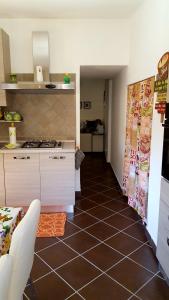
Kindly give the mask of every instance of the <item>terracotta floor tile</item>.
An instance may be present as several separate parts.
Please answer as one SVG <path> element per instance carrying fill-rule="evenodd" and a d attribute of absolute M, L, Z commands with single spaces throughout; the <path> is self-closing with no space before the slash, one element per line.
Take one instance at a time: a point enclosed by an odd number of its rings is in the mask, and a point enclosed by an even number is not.
<path fill-rule="evenodd" d="M 79 300 L 84 299 L 80 296 L 81 295 L 75 294 L 68 299 L 70 300 Z"/>
<path fill-rule="evenodd" d="M 110 197 L 108 197 L 102 193 L 97 193 L 99 194 L 96 194 L 92 196 L 89 197 L 90 200 L 94 201 L 98 204 L 102 204 L 108 202 L 112 201 L 111 200 Z"/>
<path fill-rule="evenodd" d="M 130 296 L 131 294 L 126 290 L 108 277 L 106 275 L 102 275 L 94 281 L 81 290 L 80 289 L 80 294 L 86 299 L 91 300 L 89 299 L 93 300 L 97 299 L 98 300 L 127 300 Z"/>
<path fill-rule="evenodd" d="M 135 250 L 142 245 L 142 243 L 122 233 L 120 233 L 116 235 L 105 241 L 105 243 L 109 245 L 113 248 L 119 251 L 125 255 L 127 255 L 131 253 L 131 252 Z"/>
<path fill-rule="evenodd" d="M 91 226 L 90 228 L 86 229 L 86 231 L 102 241 L 113 235 L 118 232 L 118 230 L 102 222 L 100 222 L 96 224 Z"/>
<path fill-rule="evenodd" d="M 147 245 L 143 245 L 142 247 L 132 254 L 129 257 L 149 270 L 155 273 L 159 270 L 158 264 L 158 260 L 157 259 L 153 253 L 152 249 L 148 246 Z"/>
<path fill-rule="evenodd" d="M 105 207 L 99 206 L 96 207 L 89 210 L 88 211 L 89 214 L 93 215 L 93 216 L 98 218 L 99 219 L 103 219 L 113 214 L 114 212 L 111 211 Z"/>
<path fill-rule="evenodd" d="M 79 215 L 74 217 L 74 218 L 71 222 L 76 225 L 80 227 L 81 228 L 85 228 L 99 221 L 97 219 L 93 217 L 88 215 L 89 214 L 83 213 Z"/>
<path fill-rule="evenodd" d="M 144 226 L 139 223 L 137 223 L 133 225 L 128 228 L 129 229 L 124 230 L 124 232 L 125 232 L 133 237 L 134 237 L 139 240 L 143 242 L 146 242 L 147 240 L 147 236 L 146 238 Z"/>
<path fill-rule="evenodd" d="M 32 271 L 32 279 L 35 280 L 34 285 L 27 285 L 26 292 L 30 300 L 52 300 L 56 298 L 60 300 L 64 299 L 77 300 L 83 299 L 90 300 L 123 300 L 127 299 L 136 300 L 169 300 L 168 288 L 163 277 L 161 280 L 160 273 L 152 279 L 153 274 L 157 269 L 157 262 L 153 255 L 151 246 L 150 248 L 147 243 L 144 247 L 142 243 L 147 241 L 145 234 L 144 226 L 140 222 L 132 225 L 132 222 L 140 220 L 140 218 L 137 214 L 127 203 L 127 197 L 122 195 L 121 189 L 111 168 L 106 162 L 104 154 L 100 153 L 86 153 L 81 166 L 81 180 L 82 194 L 76 193 L 75 213 L 73 217 L 69 215 L 66 224 L 64 237 L 60 238 L 38 238 L 36 241 L 36 250 L 48 266 L 36 256 Z M 123 287 L 130 289 L 134 294 L 141 287 L 144 282 L 144 287 L 138 291 L 138 295 L 133 295 Z M 105 271 L 110 267 L 109 275 L 99 273 L 99 269 Z M 128 259 L 122 255 L 131 255 L 132 260 Z M 113 227 L 123 228 L 123 233 Z M 56 269 L 56 273 L 52 272 L 51 268 L 48 265 Z M 103 222 L 103 219 L 108 221 L 112 226 Z M 96 239 L 104 240 L 105 244 L 101 243 Z M 63 280 L 56 274 L 58 272 L 63 278 Z M 78 295 L 74 290 L 80 289 Z M 126 228 L 130 222 L 131 226 L 127 229 Z M 113 276 L 114 280 L 107 276 Z M 64 243 L 69 243 L 70 247 Z M 130 253 L 135 250 L 133 254 Z M 150 279 L 149 283 L 146 282 Z"/>
<path fill-rule="evenodd" d="M 79 209 L 75 206 L 74 209 L 74 216 L 75 216 L 81 213 L 81 210 Z"/>
<path fill-rule="evenodd" d="M 92 185 L 92 189 L 95 191 L 99 192 L 103 192 L 110 189 L 111 188 L 104 186 L 106 185 L 96 184 L 94 185 Z"/>
<path fill-rule="evenodd" d="M 115 200 L 111 200 L 109 203 L 103 204 L 104 206 L 116 212 L 119 212 L 123 210 L 128 207 L 127 204 L 124 203 L 120 201 Z"/>
<path fill-rule="evenodd" d="M 57 241 L 58 243 L 58 239 L 56 238 L 50 238 L 52 237 L 46 238 L 38 238 L 40 237 L 36 238 L 35 247 L 35 252 L 39 251 L 51 245 L 56 243 Z"/>
<path fill-rule="evenodd" d="M 33 284 L 33 287 L 29 286 L 26 287 L 25 292 L 28 297 L 32 300 L 43 300 L 54 299 L 55 296 L 53 295 L 57 295 L 57 299 L 62 300 L 64 300 L 72 294 L 73 294 L 73 289 L 72 289 L 61 279 L 60 279 L 54 272 L 50 274 L 37 281 Z"/>
<path fill-rule="evenodd" d="M 84 211 L 92 208 L 97 206 L 98 205 L 94 202 L 87 199 L 83 199 L 85 200 L 80 200 L 76 203 L 76 207 L 80 209 L 80 210 L 84 210 Z"/>
<path fill-rule="evenodd" d="M 81 253 L 85 251 L 99 243 L 99 241 L 87 233 L 82 231 L 71 237 L 65 239 L 64 242 L 72 248 L 79 253 Z"/>
<path fill-rule="evenodd" d="M 65 239 L 67 237 L 80 231 L 80 229 L 76 226 L 69 222 L 66 222 L 65 227 L 65 231 L 64 236 L 63 236 L 58 239 Z"/>
<path fill-rule="evenodd" d="M 84 188 L 83 190 L 82 188 L 81 195 L 85 197 L 86 197 L 96 194 L 96 191 L 93 190 L 89 188 Z"/>
<path fill-rule="evenodd" d="M 100 271 L 94 267 L 89 263 L 81 257 L 78 257 L 64 266 L 57 270 L 58 274 L 60 274 L 64 280 L 70 284 L 70 285 L 76 289 L 78 289 L 88 283 L 94 278 L 100 274 Z"/>
<path fill-rule="evenodd" d="M 117 214 L 115 214 L 111 216 L 104 220 L 107 223 L 111 225 L 120 230 L 122 230 L 127 227 L 133 224 L 135 221 L 122 216 L 123 215 Z"/>
<path fill-rule="evenodd" d="M 31 280 L 33 281 L 41 277 L 50 272 L 51 272 L 51 269 L 38 257 L 36 256 L 38 255 L 34 255 L 34 260 L 32 269 L 31 274 Z"/>
<path fill-rule="evenodd" d="M 140 217 L 134 209 L 130 207 L 128 207 L 128 208 L 122 211 L 121 214 L 123 214 L 123 215 L 128 217 L 136 221 L 142 219 Z"/>
<path fill-rule="evenodd" d="M 121 194 L 119 191 L 118 191 L 114 189 L 111 189 L 105 192 L 103 192 L 105 195 L 111 197 L 112 199 L 117 198 L 122 195 Z"/>
<path fill-rule="evenodd" d="M 135 263 L 126 258 L 126 259 L 121 262 L 107 272 L 110 276 L 116 280 L 127 288 L 134 293 L 145 283 L 154 275 L 143 268 L 139 266 Z"/>
<path fill-rule="evenodd" d="M 54 269 L 58 267 L 78 255 L 72 250 L 61 242 L 59 242 L 59 243 L 46 249 L 39 253 L 39 256 L 49 265 Z"/>
<path fill-rule="evenodd" d="M 98 267 L 104 271 L 115 264 L 116 263 L 124 257 L 109 247 L 103 244 L 101 244 L 99 245 L 85 253 L 83 256 L 93 263 Z"/>
<path fill-rule="evenodd" d="M 147 285 L 136 294 L 137 295 L 143 299 L 146 300 L 165 300 L 169 299 L 169 287 L 164 280 L 161 279 L 157 277 L 154 277 Z"/>

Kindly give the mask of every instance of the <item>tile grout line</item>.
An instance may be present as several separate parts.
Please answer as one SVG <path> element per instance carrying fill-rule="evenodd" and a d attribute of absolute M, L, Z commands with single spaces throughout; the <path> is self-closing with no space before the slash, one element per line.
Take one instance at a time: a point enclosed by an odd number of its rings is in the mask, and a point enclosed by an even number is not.
<path fill-rule="evenodd" d="M 60 275 L 56 272 L 55 271 L 46 261 L 37 255 L 39 258 L 40 259 L 51 269 L 51 272 L 50 273 L 43 276 L 44 277 L 48 275 L 49 275 L 49 274 L 54 272 L 59 278 L 60 276 L 60 279 L 66 283 L 72 290 L 74 290 L 75 293 L 77 291 L 63 278 L 62 277 L 61 275 Z M 40 278 L 35 281 L 33 282 L 36 282 L 42 278 Z"/>
<path fill-rule="evenodd" d="M 82 253 L 82 255 L 86 252 L 97 246 L 101 244 L 103 244 L 107 246 L 113 250 L 124 256 L 129 259 L 135 263 L 149 272 L 153 274 L 155 273 L 153 272 L 140 264 L 129 257 L 129 255 L 131 255 L 132 254 L 136 251 L 143 247 L 147 242 L 147 241 L 143 243 L 143 242 L 140 243 L 142 243 L 138 248 L 131 252 L 127 255 L 124 255 L 123 253 L 107 244 L 104 242 L 118 234 L 120 232 L 116 233 L 103 241 L 97 238 L 93 235 L 89 233 L 86 230 L 85 232 L 86 227 L 84 230 L 81 230 L 81 232 L 83 231 L 99 241 L 101 243 L 99 243 L 90 249 L 89 249 Z M 70 245 L 65 243 L 63 244 L 66 244 L 68 246 Z M 62 240 L 63 241 L 67 240 L 66 239 Z M 75 234 L 75 235 L 79 233 L 79 232 Z M 92 226 L 91 224 L 89 227 Z M 69 238 L 68 236 L 67 239 Z M 95 224 L 97 224 L 96 222 Z M 73 249 L 72 247 L 71 249 Z"/>
<path fill-rule="evenodd" d="M 135 294 L 138 298 L 140 296 L 137 296 L 137 293 L 144 288 L 147 284 L 153 280 L 153 278 L 155 278 L 156 277 L 158 272 L 156 272 L 153 276 L 146 281 L 140 288 L 135 291 L 134 296 Z"/>
<path fill-rule="evenodd" d="M 121 286 L 128 291 L 134 295 L 134 293 L 128 289 L 115 279 L 110 276 L 110 275 L 105 272 L 107 272 L 112 268 L 119 264 L 121 262 L 126 258 L 127 258 L 126 256 L 122 255 L 124 257 L 110 267 L 104 271 L 97 266 L 85 257 L 83 255 L 84 253 L 88 251 L 88 250 L 82 253 L 81 254 L 76 251 L 79 255 L 75 258 L 79 257 L 83 258 L 85 260 L 95 268 L 99 270 L 102 273 L 91 280 L 91 281 L 79 289 L 78 290 L 78 291 L 85 287 L 85 286 L 89 284 L 99 277 L 104 274 L 110 278 L 110 279 L 114 281 L 119 285 Z M 72 247 L 63 242 L 63 244 L 64 244 L 70 248 L 71 250 L 75 251 Z M 113 250 L 116 250 L 111 247 L 109 247 Z M 57 270 L 59 269 L 55 269 L 57 274 Z M 99 246 L 101 244 L 100 242 Z M 119 254 L 121 254 L 120 251 Z M 67 261 L 66 265 L 68 263 Z"/>
<path fill-rule="evenodd" d="M 55 245 L 61 241 L 59 240 L 54 243 L 44 248 L 34 252 L 35 253 L 37 254 L 43 251 L 44 250 L 45 250 Z"/>
<path fill-rule="evenodd" d="M 25 290 L 23 294 L 25 296 L 27 300 L 32 300 L 26 295 Z M 25 286 L 25 288 L 26 288 L 26 287 Z"/>
<path fill-rule="evenodd" d="M 100 222 L 101 222 L 117 230 L 118 232 L 113 235 L 115 235 L 119 233 L 124 233 L 129 236 L 133 238 L 134 239 L 135 239 L 140 242 L 143 242 L 141 241 L 136 238 L 135 238 L 124 232 L 124 230 L 128 229 L 129 227 L 134 225 L 140 221 L 134 221 L 134 223 L 129 225 L 130 226 L 125 227 L 124 229 L 120 230 L 112 225 L 105 222 L 104 223 L 104 219 L 101 220 L 97 218 L 99 221 L 88 226 L 84 228 L 81 229 L 84 230 L 84 231 L 90 227 L 94 226 L 95 225 Z M 78 227 L 78 228 L 82 228 L 76 224 L 72 223 L 74 222 L 69 221 L 70 223 Z M 85 213 L 89 215 L 87 212 Z"/>
<path fill-rule="evenodd" d="M 75 226 L 80 229 L 78 232 L 72 234 L 72 235 L 68 236 L 63 239 L 59 239 L 57 242 L 42 249 L 37 252 L 36 253 L 37 257 L 43 261 L 52 271 L 46 274 L 35 281 L 34 282 L 38 281 L 39 280 L 49 274 L 53 272 L 58 276 L 75 291 L 75 292 L 66 298 L 67 299 L 71 298 L 73 295 L 77 294 L 83 299 L 85 299 L 82 295 L 77 292 L 82 289 L 96 279 L 104 274 L 110 278 L 114 281 L 119 285 L 126 289 L 126 288 L 117 281 L 109 276 L 106 272 L 122 261 L 134 252 L 145 245 L 148 242 L 143 242 L 135 238 L 135 239 L 141 243 L 141 245 L 133 251 L 127 255 L 125 257 L 124 254 L 110 246 L 104 243 L 104 242 L 112 237 L 117 234 L 121 233 L 121 232 L 133 238 L 132 236 L 131 236 L 122 231 L 126 230 L 129 227 L 139 222 L 140 221 L 135 221 L 131 218 L 123 215 L 119 213 L 121 212 L 129 208 L 130 207 L 127 207 L 117 212 L 110 209 L 105 206 L 105 208 L 109 209 L 112 213 L 110 216 L 103 218 L 103 220 L 96 217 L 95 217 L 89 213 L 78 208 L 80 212 L 77 216 L 81 215 L 81 214 L 85 213 L 94 218 L 98 220 L 99 221 L 95 223 L 90 225 L 85 228 L 82 228 L 68 220 L 69 223 L 74 225 Z M 101 274 L 88 283 L 82 287 L 80 289 L 76 290 L 63 279 L 56 271 L 66 264 L 79 257 L 81 257 L 84 259 L 93 266 L 101 271 Z M 96 247 L 100 245 L 104 244 L 124 256 L 122 259 L 105 271 L 103 271 L 92 263 L 87 259 L 82 256 L 82 255 Z M 38 254 L 44 250 L 45 250 L 50 247 L 56 245 L 61 242 L 72 250 L 72 251 L 77 253 L 77 256 L 55 269 L 51 269 L 53 268 L 48 265 L 48 263 L 43 260 Z M 80 254 L 81 253 L 79 253 L 64 242 L 67 239 L 79 233 L 84 232 L 90 235 L 94 238 L 98 240 L 100 243 L 99 243 L 85 251 Z M 94 225 L 100 223 L 98 222 L 102 222 L 117 230 L 118 230 L 118 232 L 115 234 L 107 238 L 106 240 L 102 241 L 93 235 L 85 231 L 87 229 Z M 116 214 L 118 214 L 128 219 L 133 220 L 133 224 L 130 225 L 125 228 L 126 229 L 120 230 L 113 226 L 103 221 L 104 220 Z M 110 200 L 105 202 L 105 203 L 98 204 L 97 202 L 90 200 L 89 196 L 85 197 L 82 200 L 88 199 L 96 204 L 94 208 L 99 206 L 104 207 L 105 204 L 111 202 L 109 201 L 113 201 L 112 197 L 105 195 L 107 197 L 111 198 Z M 132 295 L 127 299 L 129 299 L 134 296 L 139 297 L 134 293 L 127 289 Z M 103 192 L 98 192 L 94 190 L 96 195 L 97 194 L 103 194 Z M 112 188 L 109 187 L 108 190 L 114 189 L 115 191 L 114 187 Z M 97 177 L 92 177 L 94 178 L 101 177 L 99 176 L 95 176 Z M 91 208 L 86 211 L 89 211 L 93 208 Z M 131 260 L 136 263 L 135 261 L 129 258 Z M 148 269 L 146 270 L 150 272 Z M 139 265 L 142 267 L 144 266 Z M 140 289 L 142 288 L 141 286 Z"/>
<path fill-rule="evenodd" d="M 142 243 L 144 243 L 144 242 L 136 238 L 125 232 L 123 231 L 129 228 L 131 226 L 135 225 L 135 224 L 140 222 L 140 220 L 135 221 L 134 219 L 134 223 L 128 226 L 123 229 L 121 229 L 121 230 L 108 223 L 104 222 L 104 219 L 109 218 L 107 217 L 103 219 L 100 219 L 96 217 L 93 218 L 97 218 L 100 222 L 106 223 L 104 224 L 108 225 L 113 228 L 119 231 L 115 234 L 121 233 L 121 232 L 129 236 L 138 241 Z M 84 230 L 87 229 L 87 228 L 92 226 L 96 224 L 96 223 L 93 224 L 88 226 L 84 228 Z M 87 211 L 85 211 L 83 212 L 91 216 Z M 70 223 L 79 227 L 79 226 L 75 224 L 70 221 Z M 114 215 L 116 214 L 111 215 L 110 217 Z M 117 213 L 118 215 L 118 212 Z"/>
<path fill-rule="evenodd" d="M 117 264 L 125 259 L 125 256 L 119 261 L 113 265 L 109 268 L 108 269 L 108 270 L 102 271 L 100 268 L 90 261 L 85 257 L 82 256 L 82 254 L 79 254 L 79 257 L 83 258 L 85 260 L 95 268 L 99 270 L 102 273 L 100 274 L 94 278 L 89 282 L 85 285 L 76 291 L 78 291 L 78 292 L 87 285 L 89 284 L 99 277 L 104 274 L 108 276 L 109 278 L 117 283 L 125 289 L 131 293 L 133 293 L 124 286 L 113 278 L 111 277 L 106 273 L 109 269 L 113 267 Z M 68 245 L 63 242 L 66 246 L 68 246 L 71 250 L 75 250 L 72 248 Z M 57 272 L 56 273 L 57 275 Z"/>

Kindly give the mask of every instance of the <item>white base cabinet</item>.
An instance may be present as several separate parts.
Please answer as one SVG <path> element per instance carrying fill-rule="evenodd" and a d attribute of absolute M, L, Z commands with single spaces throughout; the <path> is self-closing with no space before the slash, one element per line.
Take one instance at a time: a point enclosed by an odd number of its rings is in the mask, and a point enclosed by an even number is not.
<path fill-rule="evenodd" d="M 30 204 L 33 199 L 40 199 L 40 186 L 39 163 L 39 154 L 27 154 L 5 154 L 4 157 L 5 182 L 6 196 L 6 206 L 26 206 Z"/>
<path fill-rule="evenodd" d="M 41 197 L 42 205 L 71 205 L 75 203 L 75 184 L 74 157 L 74 153 L 58 153 L 46 154 L 42 153 L 40 156 L 40 165 L 41 187 Z"/>
<path fill-rule="evenodd" d="M 162 177 L 161 184 L 161 193 L 160 202 L 159 221 L 158 233 L 157 252 L 157 257 L 164 271 L 168 278 L 169 278 L 169 182 L 168 182 L 163 178 Z"/>
<path fill-rule="evenodd" d="M 75 160 L 74 153 L 63 153 L 55 152 L 49 153 L 30 153 L 4 154 L 4 161 L 0 156 L 0 205 L 13 206 L 28 206 L 32 200 L 37 198 L 41 200 L 42 206 L 55 206 L 65 207 L 74 206 L 75 202 Z"/>

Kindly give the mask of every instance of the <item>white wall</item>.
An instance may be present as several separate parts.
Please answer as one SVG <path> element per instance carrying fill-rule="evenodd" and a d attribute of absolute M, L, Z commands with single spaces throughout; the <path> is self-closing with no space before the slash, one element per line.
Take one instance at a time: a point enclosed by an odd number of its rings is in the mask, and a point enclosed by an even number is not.
<path fill-rule="evenodd" d="M 76 142 L 78 146 L 80 143 L 80 65 L 127 65 L 129 61 L 129 42 L 130 28 L 129 21 L 124 19 L 118 20 L 68 20 L 46 19 L 0 19 L 0 25 L 10 36 L 12 72 L 21 73 L 26 73 L 33 72 L 32 49 L 32 31 L 49 31 L 50 51 L 50 73 L 63 73 L 65 72 L 76 73 Z M 80 181 L 79 170 L 76 174 L 76 186 L 77 190 L 80 190 Z M 125 52 L 121 50 L 125 48 Z"/>
<path fill-rule="evenodd" d="M 125 146 L 125 137 L 126 119 L 126 115 L 127 93 L 127 67 L 126 67 L 113 79 L 112 96 L 112 116 L 111 129 L 112 133 L 111 148 L 111 164 L 118 181 L 121 187 L 122 187 L 123 165 L 124 154 Z"/>
<path fill-rule="evenodd" d="M 129 71 L 129 83 L 140 80 L 153 75 L 157 74 L 157 64 L 162 55 L 167 51 L 169 51 L 169 32 L 168 28 L 169 24 L 169 0 L 147 0 L 134 16 L 131 25 L 132 30 L 131 35 L 131 43 Z M 159 210 L 160 188 L 161 170 L 162 152 L 163 130 L 160 121 L 160 117 L 154 109 L 153 115 L 152 132 L 151 154 L 149 190 L 148 207 L 148 223 L 147 228 L 156 245 L 157 243 L 158 224 Z"/>
<path fill-rule="evenodd" d="M 141 80 L 154 75 L 157 73 L 157 64 L 162 55 L 167 51 L 169 51 L 169 32 L 168 28 L 169 22 L 169 0 L 145 0 L 131 20 L 131 32 L 130 59 L 127 78 L 125 80 L 125 74 L 121 73 L 115 80 L 114 96 L 113 100 L 114 102 L 113 106 L 116 112 L 113 111 L 113 115 L 114 119 L 112 123 L 112 128 L 116 127 L 116 130 L 121 130 L 123 137 L 119 136 L 115 133 L 113 146 L 114 154 L 112 154 L 112 165 L 120 183 L 122 183 L 122 164 L 120 160 L 122 153 L 124 150 L 124 133 L 125 119 L 124 108 L 126 104 L 126 96 L 125 85 Z M 149 189 L 147 228 L 156 245 L 157 243 L 158 224 L 159 210 L 160 188 L 162 152 L 163 130 L 160 121 L 160 117 L 154 109 L 153 115 L 151 153 Z M 120 120 L 116 115 L 118 113 L 119 113 Z"/>
<path fill-rule="evenodd" d="M 83 78 L 85 79 L 81 79 L 80 86 L 80 100 L 83 101 L 91 101 L 91 109 L 86 109 L 82 108 L 81 111 L 81 120 L 91 120 L 100 119 L 104 121 L 104 110 L 103 105 L 105 85 L 105 80 L 103 79 L 87 79 Z"/>
<path fill-rule="evenodd" d="M 12 72 L 21 73 L 26 73 L 33 72 L 32 51 L 32 31 L 38 31 L 45 30 L 49 32 L 50 46 L 50 73 L 61 73 L 65 72 L 76 73 L 77 77 L 77 93 L 76 120 L 77 122 L 76 135 L 77 145 L 80 141 L 80 108 L 79 104 L 80 98 L 80 87 L 79 83 L 80 69 L 80 65 L 127 65 L 129 61 L 129 37 L 130 33 L 129 21 L 124 19 L 108 20 L 68 20 L 46 19 L 0 19 L 0 26 L 10 35 Z M 125 48 L 125 52 L 121 50 Z"/>

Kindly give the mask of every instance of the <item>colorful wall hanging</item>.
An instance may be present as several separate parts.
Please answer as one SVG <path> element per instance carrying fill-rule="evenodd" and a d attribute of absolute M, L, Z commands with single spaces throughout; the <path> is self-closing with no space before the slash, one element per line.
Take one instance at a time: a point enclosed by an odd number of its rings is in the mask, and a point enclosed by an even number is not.
<path fill-rule="evenodd" d="M 169 66 L 169 52 L 166 52 L 161 58 L 158 64 L 158 75 L 157 75 L 154 87 L 154 92 L 157 92 L 157 99 L 155 104 L 155 108 L 157 111 L 157 112 L 161 114 L 161 123 L 163 123 L 166 109 L 167 93 L 168 76 Z"/>
<path fill-rule="evenodd" d="M 127 114 L 126 134 L 125 155 L 124 159 L 123 182 L 123 191 L 124 195 L 128 196 L 128 201 L 129 205 L 135 209 L 145 222 L 146 222 L 147 209 L 148 191 L 149 172 L 150 160 L 151 130 L 152 122 L 153 107 L 154 91 L 154 77 L 152 77 L 136 83 L 132 84 L 128 86 Z"/>

